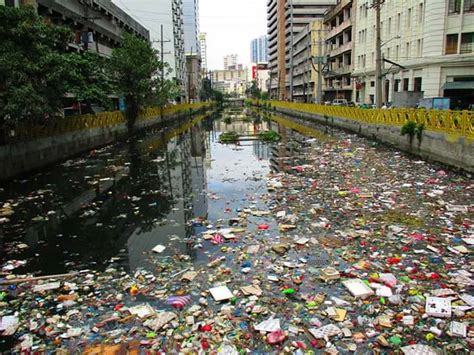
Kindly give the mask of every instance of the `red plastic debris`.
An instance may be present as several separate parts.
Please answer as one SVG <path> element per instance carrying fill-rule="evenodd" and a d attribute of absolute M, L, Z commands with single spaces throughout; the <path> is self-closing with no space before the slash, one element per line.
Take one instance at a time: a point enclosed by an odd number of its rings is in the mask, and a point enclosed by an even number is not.
<path fill-rule="evenodd" d="M 278 330 L 273 332 L 272 332 L 267 336 L 268 343 L 272 345 L 281 343 L 286 339 L 286 335 L 282 330 Z"/>

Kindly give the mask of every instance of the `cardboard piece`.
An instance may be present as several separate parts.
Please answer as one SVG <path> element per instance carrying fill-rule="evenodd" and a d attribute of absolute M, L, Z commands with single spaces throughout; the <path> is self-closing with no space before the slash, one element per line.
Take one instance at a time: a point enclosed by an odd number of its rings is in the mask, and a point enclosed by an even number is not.
<path fill-rule="evenodd" d="M 259 286 L 257 285 L 249 285 L 251 286 L 246 286 L 241 288 L 241 290 L 244 294 L 246 296 L 250 295 L 261 296 L 263 292 Z"/>
<path fill-rule="evenodd" d="M 149 317 L 157 313 L 155 311 L 149 304 L 142 304 L 130 308 L 128 309 L 131 314 L 136 316 L 142 319 Z"/>
<path fill-rule="evenodd" d="M 154 331 L 158 331 L 167 324 L 176 318 L 177 318 L 177 315 L 171 312 L 164 312 L 163 313 L 159 313 L 156 317 L 145 322 L 144 325 L 153 330 Z"/>
<path fill-rule="evenodd" d="M 162 245 L 159 245 L 155 246 L 152 250 L 153 252 L 158 253 L 162 253 L 166 248 L 166 247 Z"/>
<path fill-rule="evenodd" d="M 60 282 L 50 282 L 52 283 L 41 284 L 33 286 L 33 291 L 35 292 L 39 292 L 57 289 L 61 286 Z"/>
<path fill-rule="evenodd" d="M 330 324 L 317 329 L 312 328 L 307 330 L 309 331 L 311 335 L 317 339 L 323 339 L 332 337 L 338 335 L 342 332 L 340 328 L 332 324 Z"/>

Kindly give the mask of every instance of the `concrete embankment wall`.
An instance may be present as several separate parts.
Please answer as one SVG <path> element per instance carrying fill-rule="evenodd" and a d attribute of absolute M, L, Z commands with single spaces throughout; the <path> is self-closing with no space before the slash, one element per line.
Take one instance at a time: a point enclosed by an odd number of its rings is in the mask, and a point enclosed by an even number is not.
<path fill-rule="evenodd" d="M 127 128 L 125 123 L 115 125 L 76 131 L 65 134 L 47 137 L 19 143 L 2 146 L 0 146 L 0 180 L 8 180 L 19 175 L 45 167 L 49 165 L 66 159 L 87 151 L 109 144 L 123 137 L 127 137 Z M 180 112 L 181 113 L 172 114 L 165 116 L 162 122 L 160 116 L 136 122 L 136 130 L 139 131 L 163 123 L 170 122 L 190 116 L 190 113 Z"/>
<path fill-rule="evenodd" d="M 400 133 L 402 128 L 395 126 L 370 124 L 354 120 L 331 116 L 325 117 L 320 115 L 281 108 L 275 108 L 276 111 L 294 117 L 348 130 L 369 138 L 381 141 L 409 153 L 414 154 L 428 161 L 436 161 L 474 174 L 474 141 L 460 136 L 425 130 L 422 135 L 421 142 L 415 136 L 410 143 L 409 135 L 403 136 Z"/>

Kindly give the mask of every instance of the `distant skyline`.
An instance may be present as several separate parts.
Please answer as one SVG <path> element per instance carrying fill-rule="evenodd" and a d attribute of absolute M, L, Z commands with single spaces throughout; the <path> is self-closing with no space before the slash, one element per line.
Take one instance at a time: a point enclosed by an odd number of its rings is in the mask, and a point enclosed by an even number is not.
<path fill-rule="evenodd" d="M 266 34 L 266 0 L 199 0 L 200 20 L 200 32 L 207 32 L 207 60 L 209 69 L 223 69 L 224 65 L 223 60 L 224 56 L 234 53 L 238 54 L 239 63 L 246 65 L 250 63 L 250 44 L 253 39 Z M 150 30 L 151 40 L 159 40 L 159 28 L 162 22 L 167 26 L 171 25 L 167 16 L 160 10 L 155 2 L 161 0 L 113 0 L 117 5 Z"/>

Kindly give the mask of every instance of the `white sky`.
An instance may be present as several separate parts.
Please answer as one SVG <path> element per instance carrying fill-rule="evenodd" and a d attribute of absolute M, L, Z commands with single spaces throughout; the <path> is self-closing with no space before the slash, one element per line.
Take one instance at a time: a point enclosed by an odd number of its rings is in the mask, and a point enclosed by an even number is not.
<path fill-rule="evenodd" d="M 223 69 L 223 57 L 228 54 L 238 54 L 238 62 L 245 65 L 250 63 L 250 43 L 252 39 L 266 34 L 266 0 L 199 0 L 200 12 L 200 32 L 207 32 L 207 39 L 208 65 L 209 69 Z M 158 23 L 162 22 L 166 17 L 158 8 L 156 2 L 161 0 L 112 0 L 116 4 L 149 29 L 152 39 L 158 39 Z"/>
<path fill-rule="evenodd" d="M 223 57 L 228 54 L 236 53 L 239 57 L 238 62 L 247 65 L 250 61 L 250 44 L 251 40 L 260 36 L 266 34 L 266 0 L 200 0 L 200 24 L 201 32 L 207 32 L 208 67 L 211 69 L 223 69 Z"/>

